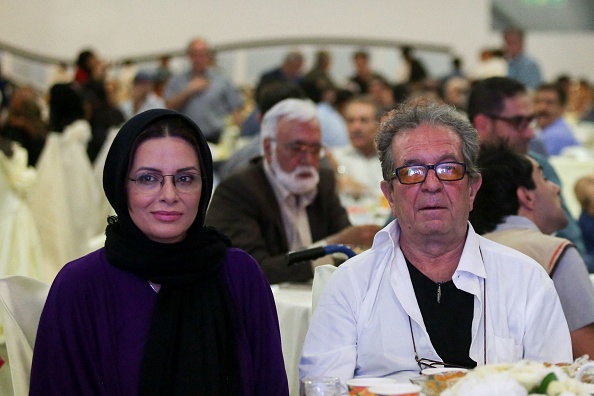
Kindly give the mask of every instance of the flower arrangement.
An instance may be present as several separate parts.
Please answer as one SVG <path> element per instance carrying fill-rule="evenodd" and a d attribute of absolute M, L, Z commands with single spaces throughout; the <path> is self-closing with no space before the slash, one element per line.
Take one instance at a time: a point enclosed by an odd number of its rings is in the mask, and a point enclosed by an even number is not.
<path fill-rule="evenodd" d="M 540 395 L 555 396 L 586 396 L 590 395 L 584 383 L 572 378 L 570 366 L 563 367 L 527 361 L 523 360 L 517 363 L 480 366 L 469 372 L 453 386 L 442 393 L 442 396 L 464 396 L 471 395 L 494 396 L 498 395 L 515 396 Z"/>

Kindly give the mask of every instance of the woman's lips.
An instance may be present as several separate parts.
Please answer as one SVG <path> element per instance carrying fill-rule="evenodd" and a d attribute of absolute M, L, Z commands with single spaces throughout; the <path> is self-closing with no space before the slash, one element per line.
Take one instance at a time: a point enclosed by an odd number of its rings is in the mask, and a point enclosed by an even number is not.
<path fill-rule="evenodd" d="M 177 220 L 182 217 L 182 213 L 174 211 L 155 211 L 157 212 L 152 212 L 153 216 L 157 219 L 162 221 L 166 221 L 168 222 Z"/>

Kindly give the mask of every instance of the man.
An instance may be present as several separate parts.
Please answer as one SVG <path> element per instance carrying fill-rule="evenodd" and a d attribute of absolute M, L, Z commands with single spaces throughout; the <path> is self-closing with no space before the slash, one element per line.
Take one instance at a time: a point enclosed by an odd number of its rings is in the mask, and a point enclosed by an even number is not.
<path fill-rule="evenodd" d="M 531 126 L 534 116 L 532 102 L 524 85 L 517 81 L 506 77 L 493 77 L 473 83 L 469 98 L 468 107 L 468 117 L 478 132 L 480 143 L 496 143 L 504 139 L 513 150 L 521 154 L 528 154 L 537 161 L 542 168 L 546 178 L 561 186 L 560 180 L 555 171 L 545 157 L 529 150 L 529 145 L 534 136 L 534 131 Z M 563 208 L 568 220 L 568 226 L 558 232 L 558 236 L 571 240 L 582 254 L 585 252 L 581 233 L 577 223 L 563 202 Z"/>
<path fill-rule="evenodd" d="M 365 50 L 361 49 L 354 53 L 352 58 L 355 69 L 355 73 L 350 77 L 347 85 L 350 90 L 356 94 L 367 94 L 369 91 L 369 83 L 373 77 L 379 76 L 380 75 L 372 70 L 369 64 L 369 53 Z"/>
<path fill-rule="evenodd" d="M 534 103 L 534 107 L 536 118 L 536 123 L 541 132 L 541 138 L 549 155 L 559 155 L 565 147 L 578 146 L 580 145 L 579 141 L 575 138 L 571 128 L 565 120 L 563 116 L 567 98 L 565 90 L 559 85 L 555 84 L 541 84 L 535 92 Z"/>
<path fill-rule="evenodd" d="M 379 205 L 381 192 L 379 188 L 382 177 L 380 164 L 375 145 L 375 139 L 379 126 L 378 121 L 381 114 L 379 108 L 371 98 L 363 96 L 351 100 L 346 106 L 345 111 L 346 122 L 350 141 L 349 145 L 333 149 L 331 155 L 335 163 L 339 192 L 344 205 L 349 198 L 358 199 L 365 196 L 376 198 Z"/>
<path fill-rule="evenodd" d="M 594 356 L 594 292 L 583 259 L 569 240 L 549 235 L 567 225 L 567 219 L 561 205 L 560 187 L 545 178 L 542 169 L 534 159 L 514 152 L 503 144 L 481 146 L 478 164 L 481 170 L 483 183 L 475 199 L 474 208 L 470 215 L 470 220 L 477 233 L 481 234 L 485 237 L 520 251 L 535 259 L 550 275 L 555 285 L 570 330 L 574 359 L 584 355 Z"/>
<path fill-rule="evenodd" d="M 157 95 L 154 90 L 154 81 L 157 76 L 145 70 L 141 70 L 134 76 L 129 99 L 120 104 L 120 108 L 126 120 L 130 119 L 135 115 L 150 109 L 161 108 L 165 108 L 165 104 L 162 98 Z"/>
<path fill-rule="evenodd" d="M 263 87 L 273 82 L 287 82 L 299 85 L 303 83 L 302 69 L 304 61 L 303 55 L 298 51 L 290 51 L 285 57 L 281 65 L 280 66 L 266 72 L 261 75 L 259 83 L 257 85 L 255 94 L 257 99 L 261 93 Z"/>
<path fill-rule="evenodd" d="M 414 92 L 420 89 L 423 82 L 428 76 L 426 69 L 422 62 L 418 58 L 413 55 L 413 48 L 409 46 L 403 46 L 401 49 L 402 64 L 397 73 L 396 80 L 399 83 L 409 84 Z"/>
<path fill-rule="evenodd" d="M 535 89 L 541 84 L 542 80 L 539 64 L 524 52 L 524 32 L 518 29 L 507 29 L 503 32 L 504 48 L 504 55 L 508 63 L 508 70 L 507 77 L 518 80 L 530 89 Z"/>
<path fill-rule="evenodd" d="M 241 125 L 243 101 L 240 95 L 230 82 L 225 79 L 219 74 L 210 69 L 211 59 L 211 53 L 207 42 L 202 39 L 193 39 L 188 46 L 187 55 L 191 64 L 191 69 L 183 73 L 174 76 L 169 79 L 164 92 L 164 96 L 167 107 L 180 112 L 189 117 L 199 125 L 205 137 L 209 142 L 218 143 L 225 126 L 226 117 L 231 115 L 235 124 Z"/>
<path fill-rule="evenodd" d="M 375 76 L 370 79 L 368 87 L 369 94 L 378 105 L 382 113 L 389 111 L 393 109 L 397 106 L 396 100 L 394 94 L 394 89 L 391 85 L 387 80 L 380 76 Z"/>
<path fill-rule="evenodd" d="M 270 283 L 310 280 L 313 275 L 313 266 L 306 262 L 288 266 L 284 256 L 290 251 L 304 249 L 316 242 L 320 244 L 324 241 L 329 244 L 341 243 L 368 246 L 378 228 L 374 226 L 351 227 L 345 209 L 341 206 L 337 195 L 332 170 L 318 167 L 323 150 L 319 124 L 317 120 L 315 106 L 311 101 L 298 99 L 286 99 L 273 106 L 264 116 L 261 127 L 261 147 L 265 157 L 256 160 L 247 167 L 221 181 L 214 194 L 207 215 L 206 224 L 215 226 L 231 238 L 234 245 L 250 253 L 260 264 Z"/>
<path fill-rule="evenodd" d="M 524 359 L 553 362 L 571 361 L 571 345 L 566 322 L 552 281 L 537 263 L 516 251 L 478 236 L 469 225 L 468 216 L 481 183 L 481 177 L 476 164 L 479 146 L 476 132 L 465 118 L 449 105 L 407 103 L 384 117 L 376 140 L 384 177 L 381 187 L 396 219 L 376 235 L 372 248 L 341 265 L 330 279 L 316 307 L 305 341 L 300 366 L 300 376 L 337 376 L 343 381 L 355 377 L 391 377 L 403 380 L 434 364 L 443 364 L 472 367 L 489 363 L 512 362 Z"/>

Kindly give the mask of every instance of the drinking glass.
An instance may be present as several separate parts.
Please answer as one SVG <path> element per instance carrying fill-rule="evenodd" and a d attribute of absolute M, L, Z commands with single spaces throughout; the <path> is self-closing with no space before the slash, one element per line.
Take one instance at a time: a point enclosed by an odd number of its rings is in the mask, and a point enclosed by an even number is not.
<path fill-rule="evenodd" d="M 339 378 L 335 377 L 307 377 L 302 380 L 302 389 L 301 396 L 341 396 L 340 383 Z"/>

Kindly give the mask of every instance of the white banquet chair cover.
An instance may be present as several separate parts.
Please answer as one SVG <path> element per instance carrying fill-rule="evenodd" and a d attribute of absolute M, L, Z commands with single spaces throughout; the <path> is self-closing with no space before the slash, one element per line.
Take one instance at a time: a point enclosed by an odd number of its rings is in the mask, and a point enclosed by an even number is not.
<path fill-rule="evenodd" d="M 314 273 L 312 288 L 312 312 L 315 311 L 318 301 L 322 293 L 325 288 L 327 283 L 331 276 L 339 267 L 329 264 L 325 264 L 316 267 Z"/>
<path fill-rule="evenodd" d="M 49 289 L 49 285 L 25 276 L 11 276 L 0 278 L 0 322 L 3 328 L 7 356 L 2 356 L 6 362 L 0 370 L 7 370 L 6 374 L 10 372 L 9 376 L 2 376 L 0 383 L 0 394 L 7 395 L 23 396 L 28 395 L 31 365 L 35 340 L 40 317 Z"/>
<path fill-rule="evenodd" d="M 594 174 L 594 159 L 592 156 L 576 155 L 569 155 L 572 151 L 575 154 L 577 150 L 573 151 L 567 150 L 568 155 L 556 156 L 550 156 L 549 161 L 555 170 L 561 181 L 562 185 L 562 194 L 566 205 L 569 211 L 575 219 L 578 219 L 581 213 L 581 206 L 575 195 L 574 188 L 576 182 L 582 177 L 587 175 Z"/>
<path fill-rule="evenodd" d="M 103 235 L 105 231 L 106 221 L 107 217 L 111 215 L 115 215 L 115 212 L 111 206 L 105 195 L 102 188 L 103 182 L 103 171 L 108 152 L 120 128 L 111 128 L 93 164 L 93 170 L 99 189 L 100 200 L 99 209 L 100 215 L 103 220 L 98 229 L 96 230 L 95 235 L 98 236 Z"/>
<path fill-rule="evenodd" d="M 37 165 L 39 181 L 30 198 L 31 208 L 38 226 L 43 250 L 50 275 L 47 281 L 51 281 L 64 264 L 88 252 L 88 240 L 95 235 L 97 230 L 104 221 L 99 212 L 100 193 L 86 149 L 91 136 L 91 127 L 86 120 L 77 120 L 64 129 L 63 133 L 51 132 L 48 136 Z"/>
<path fill-rule="evenodd" d="M 37 179 L 36 169 L 28 166 L 27 150 L 16 144 L 12 144 L 12 154 L 10 158 L 0 151 L 0 276 L 13 275 L 23 275 L 38 279 L 43 279 L 42 275 L 44 270 L 43 259 L 38 230 L 26 198 Z"/>

